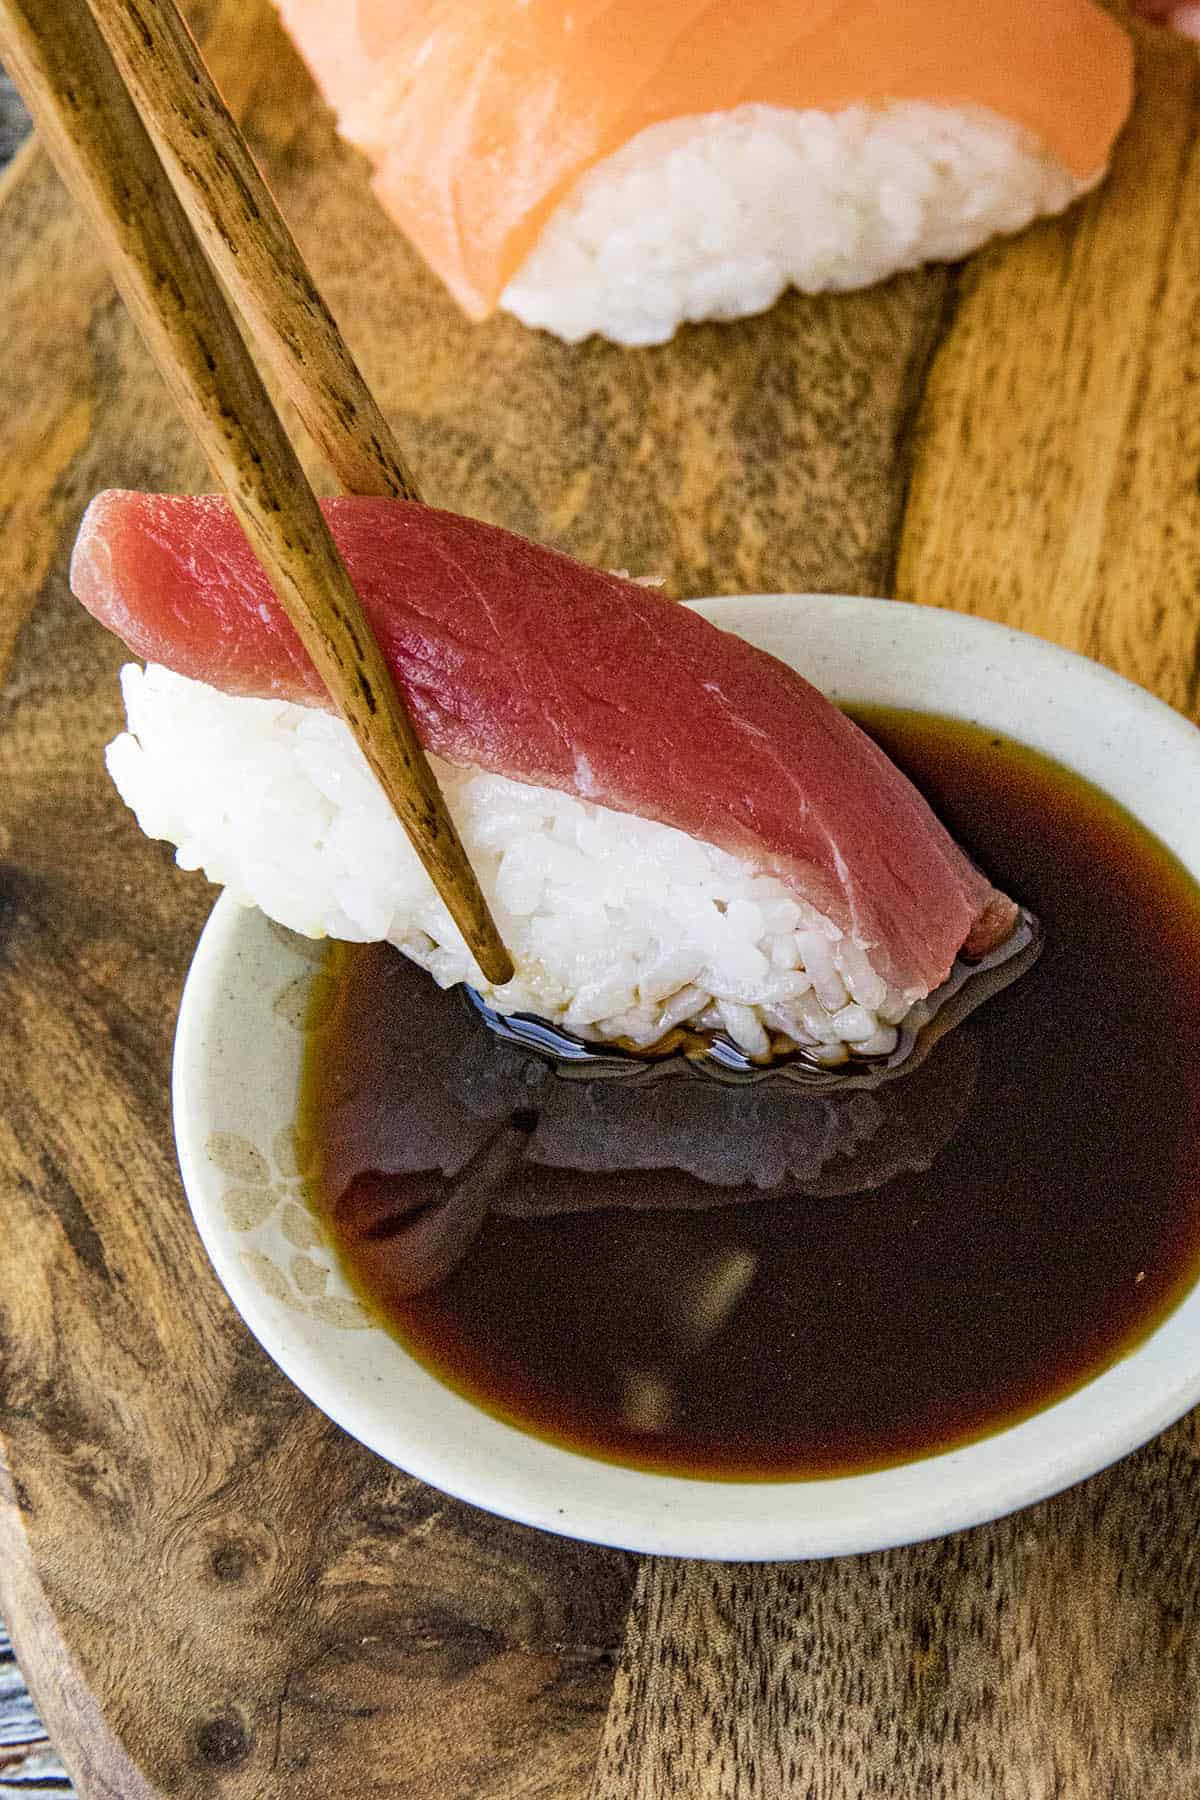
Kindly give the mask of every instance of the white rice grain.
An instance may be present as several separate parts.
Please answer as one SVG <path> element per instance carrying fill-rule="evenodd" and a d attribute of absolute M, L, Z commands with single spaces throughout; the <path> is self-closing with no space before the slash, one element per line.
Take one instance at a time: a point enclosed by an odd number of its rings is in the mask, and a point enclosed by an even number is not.
<path fill-rule="evenodd" d="M 652 1045 L 679 1025 L 724 1031 L 751 1056 L 766 1055 L 774 1035 L 839 1056 L 852 1044 L 885 1055 L 897 1041 L 893 1027 L 916 996 L 891 992 L 870 966 L 869 956 L 781 883 L 717 848 L 668 827 L 567 795 L 475 770 L 435 765 L 452 813 L 517 969 L 514 979 L 498 990 L 485 981 L 343 722 L 311 707 L 231 696 L 158 667 L 127 666 L 121 675 L 129 728 L 109 746 L 107 766 L 146 834 L 175 843 L 178 859 L 299 933 L 395 944 L 446 986 L 469 981 L 501 1012 L 534 1012 L 583 1036 Z"/>
<path fill-rule="evenodd" d="M 854 106 L 836 114 L 753 105 L 651 125 L 585 173 L 548 220 L 534 247 L 505 290 L 500 304 L 528 325 L 544 327 L 571 343 L 596 333 L 629 346 L 665 342 L 683 322 L 744 317 L 769 309 L 789 285 L 809 293 L 863 287 L 928 262 L 958 259 L 997 235 L 1019 231 L 1037 216 L 1061 211 L 1097 181 L 1078 181 L 1029 130 L 986 108 L 899 101 L 882 107 Z"/>

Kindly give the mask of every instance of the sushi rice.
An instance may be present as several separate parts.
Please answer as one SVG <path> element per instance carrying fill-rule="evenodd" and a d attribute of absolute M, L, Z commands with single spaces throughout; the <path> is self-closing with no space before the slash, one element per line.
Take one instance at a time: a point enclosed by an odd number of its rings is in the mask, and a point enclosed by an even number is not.
<path fill-rule="evenodd" d="M 837 113 L 747 104 L 728 111 L 652 124 L 587 172 L 559 205 L 502 297 L 501 305 L 528 325 L 542 327 L 573 343 L 595 332 L 629 346 L 664 342 L 683 322 L 744 317 L 770 308 L 789 285 L 806 292 L 856 289 L 925 263 L 959 259 L 998 234 L 1017 232 L 1037 216 L 1060 212 L 1101 179 L 1078 180 L 1025 128 L 984 107 L 898 102 L 882 107 L 854 106 Z"/>
<path fill-rule="evenodd" d="M 156 665 L 129 664 L 121 673 L 128 727 L 107 749 L 108 770 L 146 835 L 174 842 L 181 867 L 198 870 L 283 925 L 308 936 L 392 942 L 446 987 L 466 981 L 502 1013 L 531 1012 L 585 1038 L 650 1048 L 678 1026 L 725 1033 L 750 1057 L 767 1055 L 773 1039 L 807 1047 L 822 1062 L 889 1054 L 921 994 L 895 991 L 872 968 L 867 952 L 773 876 L 673 828 L 546 788 L 435 761 L 452 813 L 517 970 L 505 987 L 491 988 L 472 958 L 343 721 L 323 711 L 289 702 L 232 696 Z"/>

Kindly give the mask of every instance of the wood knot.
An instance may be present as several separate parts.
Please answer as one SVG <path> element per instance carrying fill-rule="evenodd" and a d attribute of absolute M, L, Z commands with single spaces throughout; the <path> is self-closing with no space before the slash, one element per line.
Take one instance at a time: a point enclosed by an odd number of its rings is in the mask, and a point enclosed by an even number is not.
<path fill-rule="evenodd" d="M 0 865 L 0 950 L 2 950 L 15 929 L 25 909 L 26 885 L 22 872 L 11 865 Z"/>
<path fill-rule="evenodd" d="M 202 1520 L 196 1528 L 180 1535 L 177 1553 L 189 1580 L 206 1588 L 212 1605 L 240 1605 L 248 1591 L 269 1580 L 278 1558 L 278 1546 L 270 1531 L 255 1519 L 237 1511 L 223 1511 L 220 1515 Z"/>
<path fill-rule="evenodd" d="M 213 1576 L 218 1582 L 232 1584 L 242 1581 L 248 1570 L 253 1567 L 255 1557 L 250 1547 L 235 1540 L 227 1540 L 216 1545 L 210 1553 L 209 1564 Z"/>
<path fill-rule="evenodd" d="M 241 1722 L 234 1714 L 226 1714 L 205 1722 L 196 1730 L 196 1744 L 201 1758 L 207 1763 L 220 1766 L 229 1766 L 244 1760 L 249 1751 L 249 1740 Z"/>

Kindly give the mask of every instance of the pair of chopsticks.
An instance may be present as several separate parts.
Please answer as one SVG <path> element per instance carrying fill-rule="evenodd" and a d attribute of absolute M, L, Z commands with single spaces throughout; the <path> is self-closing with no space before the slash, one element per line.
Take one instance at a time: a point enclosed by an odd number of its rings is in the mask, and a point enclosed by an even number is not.
<path fill-rule="evenodd" d="M 172 0 L 0 0 L 0 51 L 59 170 L 96 227 L 120 290 L 302 642 L 484 974 L 497 985 L 511 978 L 513 968 L 438 787 L 302 467 L 241 336 L 218 274 L 346 492 L 416 499 L 418 493 L 403 456 L 310 278 L 294 241 Z"/>

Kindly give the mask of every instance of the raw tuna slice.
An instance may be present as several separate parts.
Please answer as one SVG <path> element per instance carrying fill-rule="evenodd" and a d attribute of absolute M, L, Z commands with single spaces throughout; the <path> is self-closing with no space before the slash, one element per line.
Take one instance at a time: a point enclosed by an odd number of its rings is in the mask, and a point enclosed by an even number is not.
<path fill-rule="evenodd" d="M 332 531 L 427 749 L 448 761 L 559 790 L 671 826 L 732 853 L 785 882 L 855 939 L 890 986 L 916 996 L 940 985 L 959 951 L 981 956 L 1008 936 L 1017 913 L 958 848 L 911 784 L 859 729 L 793 670 L 650 590 L 589 568 L 490 525 L 402 501 L 344 498 L 323 503 Z M 326 693 L 224 500 L 108 492 L 93 501 L 80 531 L 70 578 L 81 602 L 138 655 L 229 692 L 329 705 Z"/>

